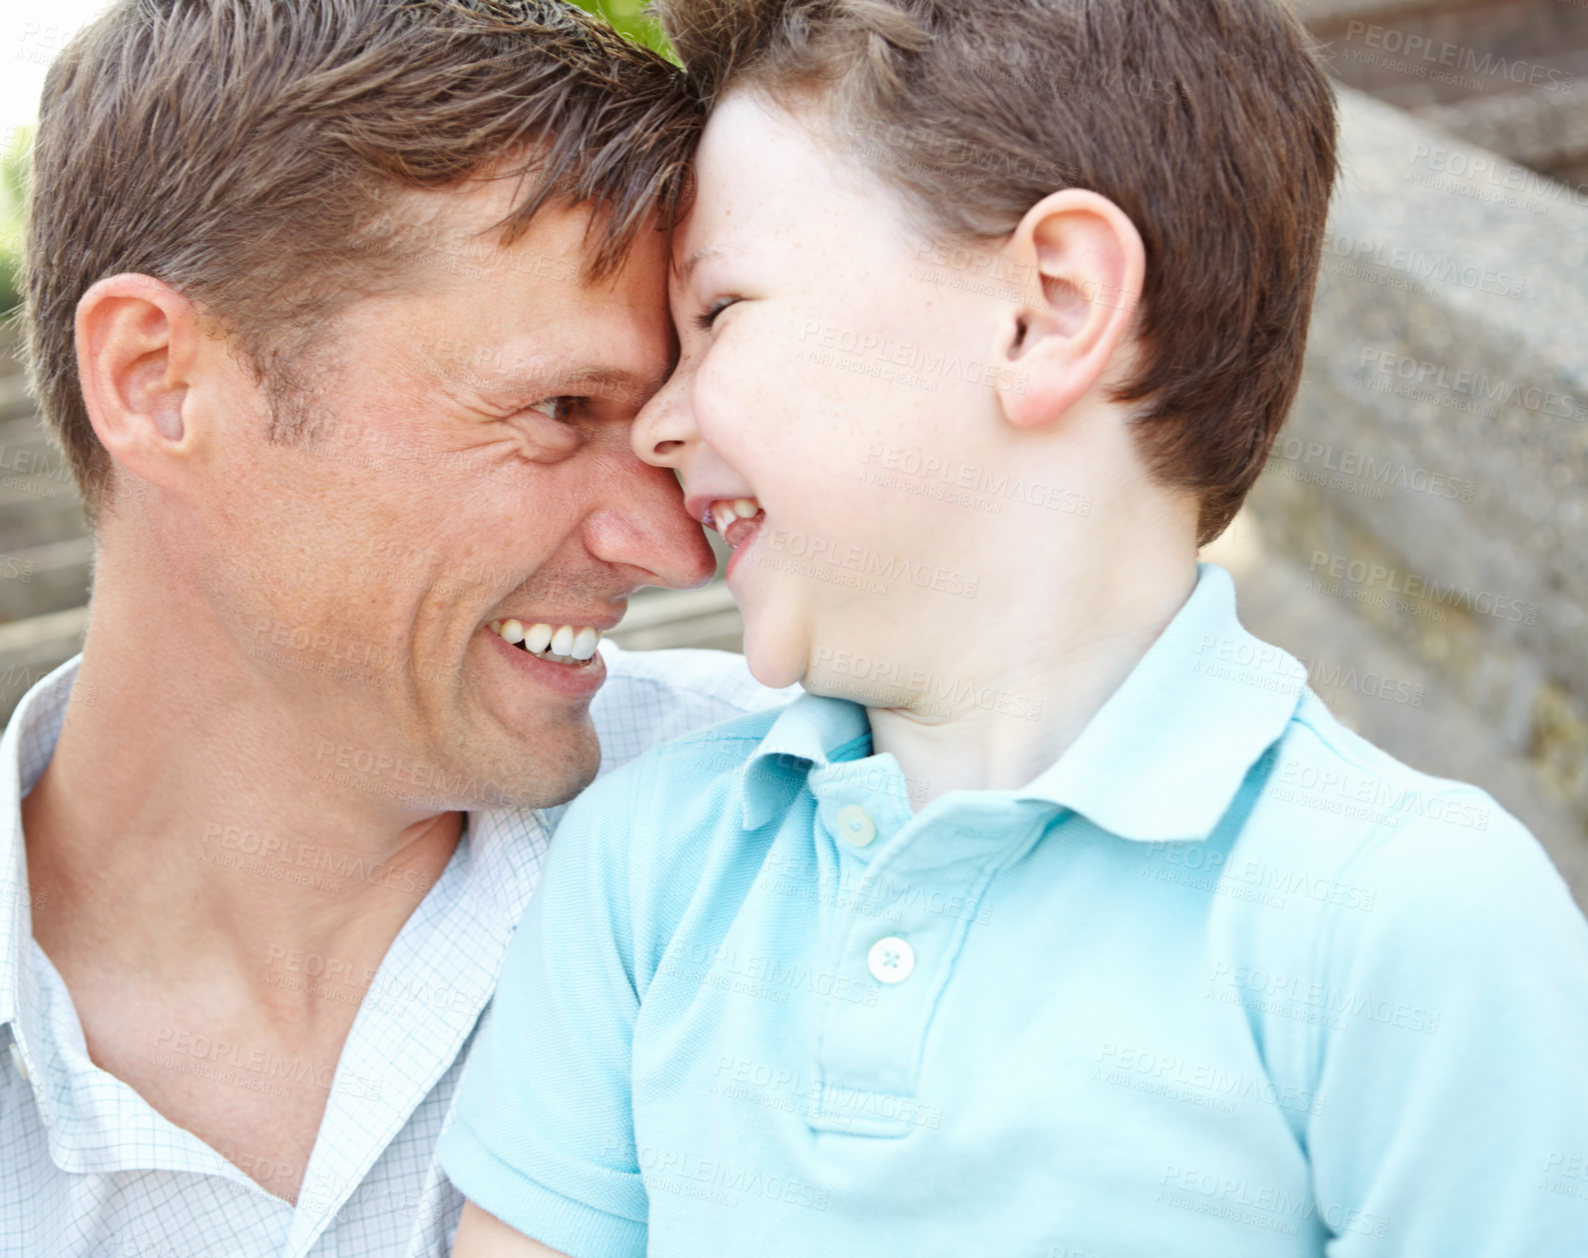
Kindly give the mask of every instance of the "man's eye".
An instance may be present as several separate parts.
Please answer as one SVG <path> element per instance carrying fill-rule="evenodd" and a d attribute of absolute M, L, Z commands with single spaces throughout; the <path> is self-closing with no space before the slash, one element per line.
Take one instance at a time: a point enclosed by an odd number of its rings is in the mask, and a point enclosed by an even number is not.
<path fill-rule="evenodd" d="M 565 420 L 571 417 L 577 404 L 578 399 L 568 396 L 561 396 L 538 402 L 527 408 L 555 420 Z"/>
<path fill-rule="evenodd" d="M 742 299 L 734 297 L 727 297 L 714 302 L 708 309 L 695 317 L 696 326 L 702 331 L 707 332 L 711 331 L 715 321 L 722 312 Z"/>

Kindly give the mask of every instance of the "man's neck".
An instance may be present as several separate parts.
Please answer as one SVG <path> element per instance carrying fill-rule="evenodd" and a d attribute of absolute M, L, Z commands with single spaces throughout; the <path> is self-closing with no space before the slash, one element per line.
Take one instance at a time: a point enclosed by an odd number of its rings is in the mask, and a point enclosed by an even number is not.
<path fill-rule="evenodd" d="M 267 1162 L 306 1166 L 324 1108 L 323 1088 L 267 1104 L 230 1086 L 155 1067 L 158 1046 L 185 1031 L 335 1067 L 362 996 L 362 976 L 373 975 L 403 925 L 445 868 L 461 836 L 461 813 L 404 813 L 371 781 L 360 791 L 358 773 L 316 773 L 311 752 L 324 730 L 307 731 L 291 709 L 259 686 L 219 683 L 226 671 L 192 666 L 202 656 L 128 632 L 96 608 L 76 684 L 95 696 L 93 705 L 70 704 L 51 761 L 21 806 L 30 885 L 49 908 L 34 915 L 34 935 L 73 997 L 93 1061 L 132 1085 L 159 1111 L 222 1150 L 245 1149 Z M 305 980 L 304 958 L 336 959 L 341 991 Z M 297 1182 L 267 1186 L 295 1196 Z"/>
<path fill-rule="evenodd" d="M 145 947 L 235 967 L 239 980 L 258 984 L 260 957 L 279 945 L 322 953 L 360 939 L 383 949 L 446 865 L 461 832 L 460 814 L 405 815 L 371 782 L 367 793 L 347 784 L 357 773 L 315 775 L 295 719 L 267 702 L 239 702 L 213 693 L 202 677 L 131 665 L 95 626 L 86 645 L 77 684 L 93 691 L 93 706 L 70 706 L 51 761 L 22 806 L 31 883 L 47 891 L 52 910 L 36 924 L 39 941 L 67 953 L 84 934 L 79 921 L 69 937 L 52 938 L 60 920 L 80 912 L 113 931 L 124 950 L 140 939 Z"/>

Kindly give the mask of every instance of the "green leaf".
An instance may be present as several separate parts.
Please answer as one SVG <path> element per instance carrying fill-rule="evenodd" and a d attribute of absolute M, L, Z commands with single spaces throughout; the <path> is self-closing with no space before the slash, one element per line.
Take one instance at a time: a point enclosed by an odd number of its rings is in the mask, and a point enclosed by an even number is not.
<path fill-rule="evenodd" d="M 676 59 L 667 40 L 656 23 L 644 14 L 645 0 L 574 0 L 578 7 L 602 17 L 625 36 L 651 48 L 672 60 Z"/>

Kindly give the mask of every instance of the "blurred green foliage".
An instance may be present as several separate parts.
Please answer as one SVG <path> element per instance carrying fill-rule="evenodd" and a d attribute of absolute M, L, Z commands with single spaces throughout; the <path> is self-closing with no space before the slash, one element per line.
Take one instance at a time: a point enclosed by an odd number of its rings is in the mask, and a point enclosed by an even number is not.
<path fill-rule="evenodd" d="M 32 134 L 32 127 L 17 127 L 0 157 L 0 317 L 11 312 L 20 304 L 20 274 L 23 240 L 23 224 L 26 182 Z"/>
<path fill-rule="evenodd" d="M 657 25 L 642 14 L 647 0 L 573 0 L 581 9 L 604 16 L 617 29 L 627 36 L 675 60 L 670 47 Z"/>

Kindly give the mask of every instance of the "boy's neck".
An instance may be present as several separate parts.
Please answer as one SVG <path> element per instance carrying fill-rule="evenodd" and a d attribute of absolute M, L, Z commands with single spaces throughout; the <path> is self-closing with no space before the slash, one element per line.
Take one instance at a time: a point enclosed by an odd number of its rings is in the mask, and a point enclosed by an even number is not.
<path fill-rule="evenodd" d="M 1056 582 L 1027 583 L 1021 595 L 1001 609 L 1007 627 L 995 664 L 978 658 L 974 683 L 979 697 L 992 691 L 997 702 L 962 704 L 953 714 L 928 716 L 902 709 L 869 708 L 874 754 L 891 753 L 901 765 L 916 812 L 951 790 L 1009 790 L 1024 787 L 1058 761 L 1132 671 L 1185 604 L 1197 582 L 1197 556 L 1194 547 L 1186 554 L 1168 550 L 1091 558 L 1083 568 Z"/>

